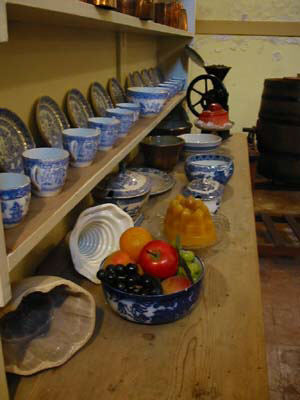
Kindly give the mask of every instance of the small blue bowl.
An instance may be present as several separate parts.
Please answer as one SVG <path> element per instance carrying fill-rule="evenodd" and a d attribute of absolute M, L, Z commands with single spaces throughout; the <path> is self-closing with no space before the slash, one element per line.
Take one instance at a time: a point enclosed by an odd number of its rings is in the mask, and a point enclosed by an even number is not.
<path fill-rule="evenodd" d="M 19 173 L 0 173 L 0 203 L 2 212 L 3 224 L 6 229 L 11 228 L 19 224 L 26 214 L 27 214 L 31 197 L 31 185 L 29 177 L 23 174 Z"/>
<path fill-rule="evenodd" d="M 196 154 L 187 158 L 185 162 L 185 172 L 187 177 L 190 181 L 195 179 L 202 178 L 211 178 L 217 181 L 222 184 L 226 184 L 232 176 L 234 171 L 234 167 L 233 160 L 229 157 L 221 155 L 213 154 Z"/>
<path fill-rule="evenodd" d="M 141 109 L 141 117 L 151 117 L 156 115 L 160 113 L 167 99 L 169 94 L 168 90 L 164 90 L 163 88 L 155 87 L 131 87 L 127 89 L 127 93 L 130 100 L 131 101 L 139 105 Z"/>
<path fill-rule="evenodd" d="M 165 295 L 145 295 L 145 296 L 126 293 L 111 286 L 104 282 L 102 282 L 102 287 L 106 300 L 112 309 L 123 318 L 132 322 L 151 325 L 168 323 L 173 322 L 184 317 L 191 312 L 195 306 L 200 294 L 201 289 L 205 272 L 203 263 L 201 259 L 197 257 L 198 261 L 202 266 L 203 272 L 199 280 L 188 288 L 176 293 Z M 102 268 L 105 260 L 102 263 L 100 268 Z"/>

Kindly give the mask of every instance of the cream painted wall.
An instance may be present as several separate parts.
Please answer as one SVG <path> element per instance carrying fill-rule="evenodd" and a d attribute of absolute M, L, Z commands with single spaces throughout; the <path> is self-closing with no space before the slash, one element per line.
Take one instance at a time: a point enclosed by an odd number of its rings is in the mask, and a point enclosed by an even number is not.
<path fill-rule="evenodd" d="M 238 20 L 275 21 L 299 21 L 300 15 L 300 0 L 294 0 L 238 0 L 234 1 L 230 0 L 197 0 L 197 19 L 224 20 Z"/>
<path fill-rule="evenodd" d="M 277 77 L 294 76 L 300 72 L 300 38 L 245 36 L 228 36 L 196 35 L 193 45 L 207 64 L 223 64 L 233 67 L 224 82 L 229 93 L 230 117 L 235 123 L 234 131 L 240 131 L 244 127 L 250 127 L 256 123 L 263 86 L 264 79 Z M 258 0 L 238 0 L 234 3 L 230 0 L 197 0 L 197 18 L 215 20 L 238 20 L 247 19 L 251 20 L 300 21 L 300 0 L 284 0 L 280 2 L 269 0 L 262 1 Z M 190 79 L 205 72 L 191 62 L 190 73 Z"/>

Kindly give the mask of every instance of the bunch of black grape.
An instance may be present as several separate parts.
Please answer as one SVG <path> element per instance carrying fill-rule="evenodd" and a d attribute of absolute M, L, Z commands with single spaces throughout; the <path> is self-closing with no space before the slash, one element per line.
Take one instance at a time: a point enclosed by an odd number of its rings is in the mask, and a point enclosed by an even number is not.
<path fill-rule="evenodd" d="M 116 265 L 109 265 L 104 269 L 100 269 L 97 274 L 98 279 L 107 284 L 119 290 L 130 294 L 141 295 L 158 295 L 162 294 L 162 289 L 160 281 L 148 275 L 139 275 L 138 270 L 138 266 L 135 264 L 129 263 L 131 264 L 124 265 L 120 264 Z"/>

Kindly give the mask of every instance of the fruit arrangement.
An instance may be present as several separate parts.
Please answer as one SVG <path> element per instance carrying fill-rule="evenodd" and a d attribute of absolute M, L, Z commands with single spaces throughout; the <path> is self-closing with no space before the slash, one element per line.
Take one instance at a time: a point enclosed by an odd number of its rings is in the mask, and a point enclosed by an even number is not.
<path fill-rule="evenodd" d="M 204 271 L 201 263 L 192 251 L 181 250 L 179 242 L 176 247 L 162 240 L 154 240 L 149 232 L 145 229 L 141 227 L 134 227 L 126 230 L 120 237 L 120 250 L 113 253 L 105 260 L 97 274 L 98 279 L 111 287 L 127 294 L 131 294 L 143 296 L 168 295 L 182 291 L 188 288 L 201 279 Z"/>

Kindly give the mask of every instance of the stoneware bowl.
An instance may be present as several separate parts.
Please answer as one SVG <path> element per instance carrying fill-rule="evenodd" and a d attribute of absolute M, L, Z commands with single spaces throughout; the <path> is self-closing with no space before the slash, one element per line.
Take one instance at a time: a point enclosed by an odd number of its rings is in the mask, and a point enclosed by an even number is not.
<path fill-rule="evenodd" d="M 23 153 L 24 169 L 26 175 L 30 177 L 32 184 L 32 192 L 38 196 L 43 197 L 48 197 L 57 195 L 61 191 L 66 179 L 69 162 L 69 152 L 65 150 L 57 148 L 36 148 L 24 151 Z"/>
<path fill-rule="evenodd" d="M 23 174 L 19 173 L 0 173 L 0 199 L 2 214 L 4 228 L 8 229 L 18 225 L 25 216 L 27 214 L 31 197 L 31 185 L 29 177 Z"/>
<path fill-rule="evenodd" d="M 135 103 L 117 103 L 115 107 L 127 110 L 135 112 L 134 113 L 134 122 L 135 122 L 139 119 L 140 111 L 140 105 Z"/>
<path fill-rule="evenodd" d="M 200 294 L 201 289 L 205 272 L 203 263 L 201 259 L 197 257 L 199 262 L 202 264 L 203 272 L 199 280 L 188 288 L 182 291 L 173 294 L 165 295 L 138 295 L 127 293 L 115 288 L 104 282 L 102 282 L 102 288 L 106 299 L 111 308 L 124 319 L 141 324 L 161 324 L 173 322 L 189 314 L 195 306 Z M 103 268 L 103 262 L 100 267 Z"/>
<path fill-rule="evenodd" d="M 134 221 L 138 219 L 141 213 L 143 205 L 147 202 L 150 194 L 152 182 L 150 177 L 131 170 L 124 170 L 117 174 L 113 174 L 99 184 L 93 191 L 93 195 L 96 201 L 102 203 L 111 203 L 115 204 L 131 216 Z"/>
<path fill-rule="evenodd" d="M 103 151 L 107 151 L 111 149 L 118 139 L 120 135 L 121 124 L 119 119 L 115 118 L 116 117 L 111 118 L 105 117 L 98 117 L 96 118 L 89 118 L 88 123 L 90 128 L 98 130 L 100 134 L 98 144 L 98 150 Z"/>
<path fill-rule="evenodd" d="M 192 153 L 206 152 L 215 150 L 219 147 L 222 142 L 222 138 L 218 136 L 213 134 L 204 134 L 200 133 L 202 134 L 187 134 L 179 135 L 179 137 L 183 139 L 185 143 L 184 146 L 184 151 L 190 153 L 194 152 Z"/>
<path fill-rule="evenodd" d="M 156 115 L 160 113 L 168 97 L 168 91 L 161 89 L 157 87 L 131 87 L 127 89 L 128 97 L 130 101 L 135 103 L 139 105 L 141 109 L 140 113 L 142 117 L 151 117 Z"/>
<path fill-rule="evenodd" d="M 1 311 L 2 316 L 1 321 L 2 328 L 1 332 L 6 371 L 20 375 L 31 375 L 43 370 L 60 366 L 70 359 L 75 353 L 87 343 L 94 331 L 96 315 L 95 301 L 89 292 L 72 282 L 68 280 L 52 276 L 36 276 L 21 280 L 13 286 L 12 299 L 6 307 Z"/>
<path fill-rule="evenodd" d="M 102 261 L 111 253 L 119 249 L 119 240 L 122 233 L 127 229 L 133 226 L 133 222 L 130 216 L 114 204 L 106 204 L 94 207 L 86 210 L 81 213 L 71 233 L 69 242 L 70 250 L 74 266 L 78 273 L 84 276 L 91 281 L 99 284 L 100 282 L 96 276 Z"/>
<path fill-rule="evenodd" d="M 62 131 L 63 139 L 63 143 L 64 149 L 70 153 L 70 164 L 74 167 L 85 167 L 91 165 L 97 153 L 100 132 L 94 129 L 80 128 L 75 128 L 73 129 L 67 129 Z"/>
<path fill-rule="evenodd" d="M 178 161 L 180 153 L 184 145 L 184 140 L 175 136 L 148 136 L 140 143 L 140 147 L 144 155 L 145 163 L 148 167 L 156 168 L 168 171 L 172 170 Z"/>
<path fill-rule="evenodd" d="M 134 122 L 134 112 L 126 109 L 118 108 L 113 108 L 111 109 L 107 109 L 106 112 L 106 116 L 109 117 L 113 117 L 117 118 L 120 122 L 120 137 L 123 137 L 127 135 Z"/>
<path fill-rule="evenodd" d="M 217 181 L 222 184 L 226 184 L 233 174 L 234 168 L 233 160 L 227 156 L 212 154 L 196 154 L 187 158 L 185 162 L 185 171 L 186 175 L 189 180 L 193 180 L 199 178 L 211 178 Z"/>

